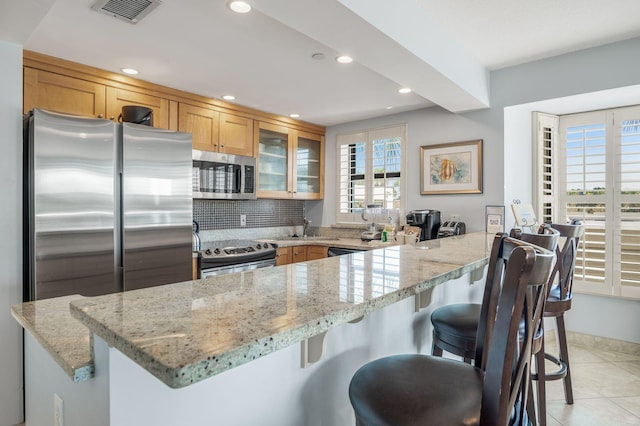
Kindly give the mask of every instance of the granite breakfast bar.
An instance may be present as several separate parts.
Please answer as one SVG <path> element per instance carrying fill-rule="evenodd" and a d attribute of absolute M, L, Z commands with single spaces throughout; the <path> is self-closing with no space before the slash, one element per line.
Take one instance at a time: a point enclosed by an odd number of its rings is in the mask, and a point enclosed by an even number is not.
<path fill-rule="evenodd" d="M 366 361 L 396 352 L 430 352 L 430 311 L 441 304 L 481 299 L 482 286 L 472 284 L 481 278 L 492 237 L 480 232 L 451 238 L 427 241 L 414 246 L 395 246 L 336 257 L 110 295 L 48 302 L 69 307 L 68 321 L 83 325 L 90 333 L 95 374 L 78 383 L 69 380 L 70 372 L 63 368 L 30 316 L 40 308 L 37 301 L 33 307 L 14 307 L 13 314 L 25 328 L 25 352 L 27 425 L 49 424 L 53 392 L 65 401 L 65 425 L 83 424 L 102 425 L 247 424 L 276 425 L 325 424 L 354 424 L 346 391 L 351 374 Z M 92 400 L 98 408 L 86 411 L 86 400 Z M 45 376 L 51 380 L 44 386 L 37 378 Z M 416 313 L 416 303 L 427 307 Z M 43 302 L 40 318 L 47 317 Z"/>

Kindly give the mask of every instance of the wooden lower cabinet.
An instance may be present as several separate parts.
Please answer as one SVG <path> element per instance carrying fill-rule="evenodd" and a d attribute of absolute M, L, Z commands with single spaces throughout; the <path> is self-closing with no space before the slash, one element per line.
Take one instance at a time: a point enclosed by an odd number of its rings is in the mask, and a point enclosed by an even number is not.
<path fill-rule="evenodd" d="M 292 258 L 292 263 L 302 262 L 307 260 L 307 248 L 308 247 L 300 245 L 302 246 L 295 246 L 293 247 Z"/>
<path fill-rule="evenodd" d="M 199 272 L 200 274 L 199 267 L 199 260 L 197 257 L 193 257 L 192 262 L 192 279 L 195 280 L 199 278 Z"/>
<path fill-rule="evenodd" d="M 310 260 L 326 258 L 327 257 L 328 247 L 324 246 L 307 246 L 307 256 L 306 260 Z"/>
<path fill-rule="evenodd" d="M 283 265 L 311 260 L 326 258 L 327 256 L 328 247 L 324 246 L 304 245 L 298 245 L 300 246 L 281 247 L 276 250 L 276 266 Z"/>
<path fill-rule="evenodd" d="M 292 263 L 292 259 L 293 247 L 279 247 L 276 251 L 276 266 L 279 266 L 288 264 Z"/>

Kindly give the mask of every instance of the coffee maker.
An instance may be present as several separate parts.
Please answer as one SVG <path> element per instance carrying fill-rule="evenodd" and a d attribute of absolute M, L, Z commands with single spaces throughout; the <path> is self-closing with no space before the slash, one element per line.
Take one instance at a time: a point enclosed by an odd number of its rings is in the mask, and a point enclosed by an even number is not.
<path fill-rule="evenodd" d="M 421 229 L 420 236 L 420 241 L 428 240 L 437 238 L 439 228 L 441 221 L 441 216 L 440 211 L 434 210 L 411 210 L 406 216 L 406 225 L 419 227 Z"/>

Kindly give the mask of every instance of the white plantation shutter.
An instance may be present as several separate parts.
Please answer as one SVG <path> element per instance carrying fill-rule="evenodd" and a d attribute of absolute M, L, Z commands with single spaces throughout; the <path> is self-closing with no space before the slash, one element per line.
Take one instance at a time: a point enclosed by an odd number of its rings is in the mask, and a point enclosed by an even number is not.
<path fill-rule="evenodd" d="M 580 243 L 574 279 L 575 289 L 604 294 L 612 294 L 612 278 L 608 266 L 614 262 L 610 251 L 604 250 L 611 242 L 611 236 L 606 234 L 607 224 L 613 224 L 612 211 L 609 207 L 609 200 L 612 194 L 612 187 L 606 177 L 611 170 L 607 163 L 608 159 L 607 150 L 610 145 L 607 139 L 606 116 L 605 112 L 597 112 L 560 117 L 560 136 L 562 143 L 559 159 L 559 169 L 563 171 L 558 177 L 560 188 L 558 211 L 559 215 L 558 220 L 566 221 L 567 218 L 577 218 L 582 220 L 586 227 L 584 235 Z"/>
<path fill-rule="evenodd" d="M 369 172 L 372 174 L 373 182 L 371 198 L 372 203 L 387 209 L 400 208 L 401 194 L 400 195 L 401 185 L 402 145 L 403 129 L 395 127 L 394 128 L 375 130 L 370 132 L 370 139 L 372 147 L 372 170 Z"/>
<path fill-rule="evenodd" d="M 557 204 L 557 200 L 555 188 L 555 174 L 557 173 L 556 160 L 556 142 L 558 138 L 559 117 L 547 114 L 538 113 L 534 113 L 534 122 L 538 123 L 536 138 L 536 143 L 537 147 L 534 167 L 537 172 L 539 184 L 537 192 L 534 195 L 534 203 L 538 208 L 537 217 L 540 218 L 542 223 L 552 222 L 554 217 L 554 209 Z"/>
<path fill-rule="evenodd" d="M 366 176 L 367 137 L 366 132 L 361 132 L 347 135 L 338 135 L 338 168 L 339 172 L 338 181 L 338 205 L 337 220 L 340 222 L 356 222 L 362 210 L 366 205 L 366 197 L 365 188 L 367 187 Z"/>
<path fill-rule="evenodd" d="M 537 118 L 538 128 L 536 143 L 538 157 L 537 176 L 537 205 L 545 221 L 564 223 L 569 219 L 581 219 L 586 226 L 586 232 L 580 243 L 574 282 L 574 290 L 625 297 L 640 298 L 640 107 L 629 107 L 612 110 L 570 115 L 560 117 L 557 135 L 553 132 L 553 116 L 539 114 Z M 549 166 L 552 171 L 549 177 Z"/>
<path fill-rule="evenodd" d="M 404 160 L 403 146 L 406 130 L 406 125 L 392 127 L 347 134 L 341 134 L 337 136 L 338 156 L 338 189 L 337 222 L 346 223 L 362 223 L 361 214 L 367 204 L 373 204 L 386 209 L 403 209 L 403 182 L 402 167 Z"/>
<path fill-rule="evenodd" d="M 614 238 L 616 239 L 616 257 L 620 258 L 619 269 L 615 271 L 614 279 L 620 282 L 620 291 L 622 296 L 640 298 L 640 107 L 619 110 L 614 112 L 615 137 L 621 141 L 616 146 L 616 160 L 617 164 L 616 185 L 619 189 L 615 203 L 618 214 L 619 227 Z"/>

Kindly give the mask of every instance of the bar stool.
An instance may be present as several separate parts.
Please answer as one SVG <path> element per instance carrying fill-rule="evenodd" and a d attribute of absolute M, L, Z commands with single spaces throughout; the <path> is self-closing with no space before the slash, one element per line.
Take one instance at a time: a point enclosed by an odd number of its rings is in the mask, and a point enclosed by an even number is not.
<path fill-rule="evenodd" d="M 564 240 L 556 249 L 557 261 L 550 278 L 550 285 L 544 311 L 544 317 L 556 317 L 557 337 L 559 352 L 558 357 L 545 352 L 543 338 L 540 349 L 536 354 L 536 372 L 531 377 L 537 381 L 538 407 L 539 421 L 541 425 L 546 425 L 546 381 L 563 379 L 563 385 L 566 404 L 573 404 L 573 398 L 566 333 L 563 314 L 571 308 L 572 296 L 572 288 L 579 240 L 585 232 L 585 226 L 575 219 L 571 224 L 546 224 L 542 227 L 557 229 Z M 545 359 L 550 360 L 559 367 L 557 371 L 550 373 L 545 372 Z"/>
<path fill-rule="evenodd" d="M 481 304 L 473 303 L 460 303 L 439 307 L 432 312 L 431 319 L 433 327 L 433 335 L 432 356 L 442 356 L 443 350 L 463 358 L 466 363 L 470 363 L 475 356 L 477 327 L 481 309 Z M 525 234 L 512 230 L 511 236 L 553 251 L 556 250 L 559 235 L 559 231 L 554 231 L 549 228 L 544 229 L 545 234 Z M 541 328 L 533 349 L 541 349 L 538 340 L 542 339 Z M 485 286 L 483 300 L 491 295 L 492 289 Z M 541 311 L 540 316 L 537 320 L 541 322 Z"/>
<path fill-rule="evenodd" d="M 349 396 L 355 412 L 357 425 L 451 425 L 455 424 L 496 426 L 527 423 L 526 410 L 529 383 L 531 352 L 535 330 L 533 313 L 546 299 L 546 286 L 555 258 L 555 253 L 499 233 L 495 238 L 490 256 L 486 285 L 495 290 L 491 296 L 483 299 L 476 339 L 475 366 L 448 359 L 419 354 L 390 356 L 367 363 L 356 372 L 349 387 Z"/>

